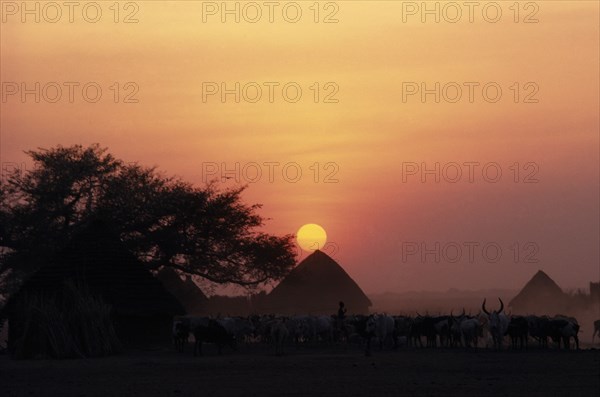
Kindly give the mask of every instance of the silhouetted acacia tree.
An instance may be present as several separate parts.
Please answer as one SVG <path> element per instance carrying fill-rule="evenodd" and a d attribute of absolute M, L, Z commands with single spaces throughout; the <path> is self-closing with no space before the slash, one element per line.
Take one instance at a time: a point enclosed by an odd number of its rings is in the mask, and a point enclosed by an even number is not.
<path fill-rule="evenodd" d="M 87 146 L 58 147 L 26 152 L 36 164 L 32 171 L 16 172 L 0 185 L 0 244 L 2 251 L 0 258 L 0 279 L 10 271 L 15 275 L 33 270 L 43 259 L 67 242 L 78 227 L 93 218 L 108 220 L 116 228 L 121 238 L 135 254 L 151 268 L 170 266 L 189 274 L 199 276 L 212 282 L 225 284 L 229 283 L 250 287 L 281 278 L 288 273 L 295 261 L 291 234 L 281 237 L 259 232 L 264 220 L 257 212 L 261 205 L 246 205 L 240 200 L 244 187 L 225 190 L 218 190 L 213 182 L 201 189 L 177 178 L 163 176 L 154 169 L 120 161 L 98 145 Z"/>

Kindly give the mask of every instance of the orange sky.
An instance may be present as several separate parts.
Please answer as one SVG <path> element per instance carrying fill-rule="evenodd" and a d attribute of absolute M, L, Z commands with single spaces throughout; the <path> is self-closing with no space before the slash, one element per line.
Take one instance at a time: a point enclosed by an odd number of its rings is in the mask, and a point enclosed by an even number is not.
<path fill-rule="evenodd" d="M 514 22 L 513 2 L 498 2 L 503 14 L 497 24 L 486 21 L 481 9 L 491 2 L 479 2 L 470 24 L 466 7 L 459 23 L 449 23 L 454 14 L 442 14 L 437 24 L 430 15 L 423 24 L 420 13 L 402 16 L 412 2 L 371 1 L 320 2 L 319 24 L 314 22 L 313 2 L 297 2 L 303 14 L 298 23 L 286 22 L 281 10 L 288 2 L 279 2 L 271 24 L 265 5 L 261 21 L 249 24 L 242 13 L 238 24 L 230 14 L 222 24 L 219 14 L 203 17 L 203 7 L 213 7 L 210 1 L 138 1 L 137 8 L 122 1 L 117 23 L 111 1 L 99 1 L 103 13 L 98 23 L 88 23 L 78 7 L 70 24 L 66 6 L 58 23 L 43 21 L 54 18 L 55 11 L 40 1 L 40 23 L 35 23 L 33 15 L 22 15 L 21 2 L 0 2 L 0 26 L 2 99 L 0 120 L 1 162 L 25 162 L 24 149 L 99 142 L 120 158 L 153 166 L 202 185 L 207 176 L 206 166 L 233 169 L 236 162 L 254 178 L 253 162 L 261 165 L 262 177 L 247 190 L 245 201 L 264 203 L 262 214 L 271 219 L 265 229 L 275 233 L 293 233 L 304 223 L 321 223 L 335 248 L 334 256 L 367 292 L 521 287 L 538 269 L 543 269 L 563 287 L 582 287 L 599 276 L 599 7 L 596 1 L 544 1 L 519 4 L 519 22 Z M 203 98 L 203 84 L 225 82 L 229 88 L 255 81 L 264 91 L 257 103 L 214 95 Z M 423 83 L 429 88 L 455 81 L 463 90 L 463 97 L 455 104 L 428 94 L 424 104 L 419 94 L 403 98 L 404 83 Z M 462 247 L 462 259 L 455 263 L 416 254 L 403 259 L 403 248 L 422 242 L 433 250 L 437 241 L 450 257 L 455 243 Z M 31 89 L 37 81 L 47 88 L 46 98 L 54 97 L 53 81 L 64 87 L 59 101 L 50 104 L 41 91 L 39 104 L 31 93 L 22 102 L 20 92 L 10 95 L 10 90 L 24 83 Z M 478 248 L 471 264 L 464 242 L 497 243 L 503 255 L 496 263 L 484 258 Z M 449 163 L 479 162 L 471 184 L 465 167 L 458 183 L 444 181 L 443 167 Z M 439 162 L 441 182 L 420 182 L 421 174 L 402 176 L 407 163 L 432 167 Z M 101 87 L 103 97 L 96 103 L 87 103 L 79 88 L 90 81 Z M 486 182 L 480 174 L 483 164 L 497 163 L 503 173 L 499 183 Z M 302 89 L 302 99 L 293 104 L 283 100 L 281 87 L 292 81 Z M 482 96 L 481 87 L 490 82 L 502 88 L 502 96 L 493 104 Z M 137 103 L 122 103 L 133 88 L 125 83 L 135 82 Z M 71 104 L 65 82 L 80 83 Z M 530 247 L 537 247 L 534 264 L 522 262 Z M 278 83 L 272 104 L 268 99 L 268 82 Z M 323 103 L 324 96 L 337 88 L 336 103 Z M 267 163 L 277 162 L 273 182 L 269 182 Z M 477 83 L 471 104 L 465 82 Z M 524 103 L 525 96 L 537 88 L 536 103 Z M 297 183 L 290 183 L 295 171 L 294 162 L 303 172 Z M 124 17 L 132 12 L 138 23 L 123 23 Z M 332 11 L 338 23 L 321 22 Z M 320 101 L 314 102 L 315 82 L 319 82 Z M 538 23 L 522 23 L 534 11 Z M 522 183 L 532 171 L 538 183 Z M 518 183 L 514 183 L 514 163 L 519 163 Z M 516 242 L 521 254 L 516 264 L 513 257 Z M 115 81 L 119 87 L 118 104 L 113 99 Z M 519 101 L 514 103 L 515 82 L 519 88 Z M 289 173 L 285 179 L 281 170 L 287 163 Z M 235 179 L 224 181 L 223 186 L 236 185 Z M 88 9 L 87 19 L 94 17 L 94 9 Z M 256 92 L 248 85 L 248 99 Z M 446 98 L 455 96 L 449 85 Z"/>

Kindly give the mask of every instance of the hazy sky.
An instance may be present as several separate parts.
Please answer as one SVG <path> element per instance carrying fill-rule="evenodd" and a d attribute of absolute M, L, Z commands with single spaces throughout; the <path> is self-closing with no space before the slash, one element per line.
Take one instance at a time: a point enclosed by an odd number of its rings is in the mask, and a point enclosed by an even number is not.
<path fill-rule="evenodd" d="M 563 287 L 582 287 L 599 278 L 599 4 L 595 1 L 491 2 L 476 2 L 472 10 L 463 3 L 427 2 L 428 10 L 439 9 L 439 15 L 422 13 L 422 2 L 381 1 L 295 2 L 227 2 L 232 14 L 222 13 L 222 2 L 180 1 L 119 2 L 118 13 L 113 1 L 80 2 L 75 8 L 39 2 L 39 23 L 22 9 L 22 3 L 2 1 L 0 30 L 2 95 L 0 123 L 0 152 L 2 164 L 26 162 L 23 149 L 99 142 L 119 158 L 153 166 L 199 184 L 227 173 L 223 187 L 249 183 L 244 200 L 264 204 L 261 214 L 270 219 L 264 229 L 276 234 L 293 233 L 304 223 L 318 223 L 326 229 L 330 244 L 325 248 L 367 292 L 491 288 L 519 288 L 541 268 Z M 103 92 L 94 103 L 98 87 Z"/>

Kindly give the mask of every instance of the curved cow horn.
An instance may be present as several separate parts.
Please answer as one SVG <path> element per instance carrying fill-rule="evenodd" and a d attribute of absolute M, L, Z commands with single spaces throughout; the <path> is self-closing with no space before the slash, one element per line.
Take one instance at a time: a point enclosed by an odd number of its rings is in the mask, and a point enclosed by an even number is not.
<path fill-rule="evenodd" d="M 503 301 L 499 298 L 498 298 L 500 302 L 500 310 L 499 308 L 498 313 L 501 313 L 503 311 L 504 307 Z"/>
<path fill-rule="evenodd" d="M 485 306 L 486 300 L 484 297 L 484 300 L 482 304 L 482 309 L 485 314 L 489 315 L 489 313 L 486 309 Z"/>

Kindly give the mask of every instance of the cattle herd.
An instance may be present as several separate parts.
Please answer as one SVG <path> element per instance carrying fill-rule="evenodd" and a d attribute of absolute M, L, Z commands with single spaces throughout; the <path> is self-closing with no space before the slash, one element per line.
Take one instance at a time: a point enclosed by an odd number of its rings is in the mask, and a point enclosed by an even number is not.
<path fill-rule="evenodd" d="M 529 315 L 525 316 L 504 314 L 504 303 L 499 298 L 500 308 L 489 312 L 484 299 L 480 313 L 468 316 L 463 309 L 461 314 L 438 315 L 394 316 L 386 314 L 354 315 L 345 317 L 301 315 L 292 316 L 258 315 L 243 317 L 222 317 L 218 318 L 191 316 L 175 317 L 173 324 L 173 340 L 177 350 L 183 352 L 190 335 L 194 335 L 193 355 L 202 355 L 202 343 L 215 344 L 219 353 L 227 346 L 237 351 L 238 344 L 270 344 L 278 356 L 284 354 L 287 345 L 328 345 L 339 344 L 361 346 L 369 356 L 374 346 L 384 350 L 404 346 L 423 348 L 450 347 L 503 349 L 506 339 L 512 349 L 527 349 L 531 343 L 540 348 L 547 348 L 549 340 L 558 348 L 570 349 L 572 340 L 575 348 L 579 349 L 579 324 L 575 318 L 559 315 L 553 317 Z M 594 335 L 600 332 L 600 319 L 594 323 Z"/>

